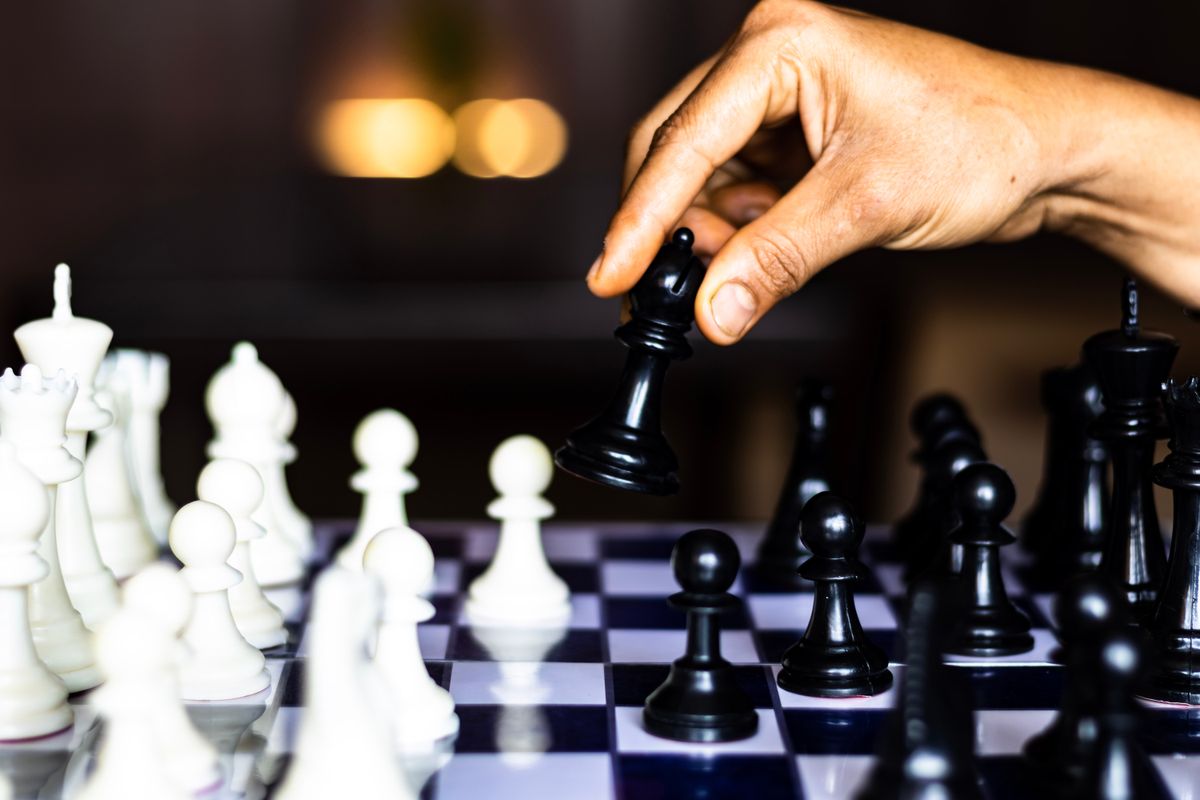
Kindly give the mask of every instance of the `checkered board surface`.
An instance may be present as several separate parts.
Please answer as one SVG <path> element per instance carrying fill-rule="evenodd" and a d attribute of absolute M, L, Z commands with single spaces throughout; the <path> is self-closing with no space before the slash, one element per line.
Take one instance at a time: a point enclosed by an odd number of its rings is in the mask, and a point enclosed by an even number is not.
<path fill-rule="evenodd" d="M 782 653 L 803 632 L 813 596 L 802 591 L 780 592 L 757 582 L 750 564 L 758 529 L 744 524 L 717 526 L 735 536 L 747 564 L 733 589 L 745 606 L 723 617 L 722 649 L 759 711 L 759 732 L 749 740 L 717 745 L 682 744 L 649 736 L 640 726 L 641 703 L 684 649 L 685 615 L 668 607 L 664 598 L 677 589 L 668 563 L 677 536 L 695 526 L 638 524 L 548 525 L 543 536 L 550 562 L 572 589 L 573 615 L 565 630 L 522 632 L 471 628 L 461 611 L 465 588 L 486 564 L 496 544 L 496 528 L 489 523 L 419 524 L 436 553 L 435 617 L 420 627 L 419 638 L 429 671 L 455 697 L 462 728 L 452 751 L 437 761 L 406 764 L 412 776 L 432 772 L 422 795 L 429 800 L 530 800 L 668 800 L 674 798 L 851 798 L 869 771 L 896 690 L 871 698 L 827 700 L 788 694 L 773 682 Z M 1024 741 L 1051 722 L 1064 684 L 1064 670 L 1055 662 L 1051 596 L 1024 592 L 1019 563 L 1009 563 L 1006 588 L 1033 621 L 1036 646 L 1030 654 L 996 659 L 951 659 L 968 674 L 974 700 L 977 760 L 989 798 L 1043 798 L 1019 754 Z M 272 592 L 292 620 L 289 644 L 267 651 L 273 686 L 258 695 L 235 701 L 189 704 L 189 714 L 221 752 L 224 784 L 206 798 L 269 798 L 285 772 L 304 712 L 306 589 Z M 19 798 L 57 799 L 89 770 L 100 728 L 85 695 L 72 697 L 78 717 L 71 732 L 0 749 L 0 768 L 14 780 Z M 1147 704 L 1143 740 L 1162 777 L 1164 798 L 1200 799 L 1200 708 Z M 904 600 L 899 565 L 887 559 L 884 530 L 871 530 L 864 554 L 872 575 L 855 590 L 858 613 L 868 635 L 890 654 L 895 672 L 904 670 L 898 622 Z M 351 523 L 323 523 L 317 527 L 324 558 L 351 532 Z"/>

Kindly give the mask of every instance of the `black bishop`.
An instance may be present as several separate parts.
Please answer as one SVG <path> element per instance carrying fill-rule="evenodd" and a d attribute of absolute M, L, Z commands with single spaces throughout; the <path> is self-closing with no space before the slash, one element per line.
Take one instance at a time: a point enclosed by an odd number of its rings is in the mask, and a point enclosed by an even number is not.
<path fill-rule="evenodd" d="M 677 458 L 661 430 L 662 389 L 666 371 L 672 360 L 686 359 L 693 353 L 685 337 L 694 320 L 694 301 L 705 271 L 691 249 L 695 237 L 688 228 L 680 228 L 662 248 L 629 295 L 631 319 L 616 330 L 615 336 L 630 350 L 615 394 L 606 409 L 597 417 L 571 433 L 565 444 L 554 454 L 558 467 L 581 478 L 622 489 L 658 495 L 671 495 L 679 490 Z"/>

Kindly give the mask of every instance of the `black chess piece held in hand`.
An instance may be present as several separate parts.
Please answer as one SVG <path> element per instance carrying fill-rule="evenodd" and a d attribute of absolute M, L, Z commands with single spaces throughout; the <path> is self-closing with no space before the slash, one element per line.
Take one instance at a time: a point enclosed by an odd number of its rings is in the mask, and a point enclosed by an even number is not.
<path fill-rule="evenodd" d="M 958 577 L 960 593 L 964 605 L 961 622 L 951 639 L 947 652 L 966 656 L 987 657 L 1018 654 L 1032 650 L 1034 642 L 1030 632 L 1030 620 L 1008 599 L 1001 570 L 1000 548 L 1017 541 L 1003 523 L 1015 504 L 1015 487 L 1006 472 L 999 466 L 985 462 L 969 465 L 955 477 L 953 487 L 955 506 L 961 520 L 950 536 L 950 542 L 962 547 L 962 568 Z"/>
<path fill-rule="evenodd" d="M 694 320 L 694 303 L 705 269 L 692 252 L 693 232 L 681 227 L 662 248 L 629 295 L 631 320 L 618 328 L 614 334 L 630 351 L 615 394 L 607 408 L 597 417 L 574 431 L 554 456 L 559 467 L 579 477 L 613 487 L 657 495 L 670 495 L 679 491 L 678 462 L 661 429 L 662 387 L 670 361 L 686 359 L 693 352 L 685 337 Z"/>
<path fill-rule="evenodd" d="M 757 731 L 758 717 L 750 699 L 736 683 L 732 665 L 720 655 L 720 627 L 717 615 L 735 608 L 740 601 L 727 592 L 735 579 L 740 565 L 740 556 L 732 539 L 721 531 L 702 529 L 686 533 L 676 542 L 671 559 L 673 571 L 682 591 L 671 596 L 668 603 L 687 612 L 687 652 L 674 662 L 666 680 L 646 698 L 643 719 L 647 731 L 659 737 L 688 742 L 724 742 L 747 738 Z"/>
<path fill-rule="evenodd" d="M 856 610 L 851 586 L 864 570 L 857 557 L 865 529 L 848 502 L 832 492 L 823 492 L 813 497 L 804 507 L 801 524 L 802 540 L 814 555 L 799 568 L 800 576 L 816 584 L 809 624 L 802 638 L 785 651 L 777 681 L 780 688 L 793 693 L 821 697 L 873 696 L 889 689 L 893 681 L 885 653 L 868 639 L 861 626 Z"/>
<path fill-rule="evenodd" d="M 1173 532 L 1166 579 L 1159 593 L 1157 604 L 1148 628 L 1153 638 L 1155 659 L 1143 695 L 1159 701 L 1200 705 L 1200 378 L 1190 377 L 1184 384 L 1168 383 L 1164 401 L 1171 431 L 1170 454 L 1154 469 L 1154 482 L 1173 491 Z"/>
<path fill-rule="evenodd" d="M 1138 299 L 1135 281 L 1128 279 L 1123 290 L 1123 319 L 1121 328 L 1097 334 L 1084 343 L 1085 356 L 1096 370 L 1103 394 L 1104 410 L 1092 425 L 1091 434 L 1108 445 L 1112 461 L 1113 483 L 1108 541 L 1101 558 L 1100 570 L 1124 592 L 1139 622 L 1149 621 L 1165 571 L 1165 552 L 1156 511 L 1151 476 L 1155 442 L 1166 434 L 1159 395 L 1180 345 L 1167 334 L 1139 329 Z"/>

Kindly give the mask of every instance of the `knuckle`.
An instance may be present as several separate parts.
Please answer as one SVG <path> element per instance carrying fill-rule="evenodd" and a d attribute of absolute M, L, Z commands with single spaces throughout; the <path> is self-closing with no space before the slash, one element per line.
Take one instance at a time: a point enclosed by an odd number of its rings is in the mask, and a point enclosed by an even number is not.
<path fill-rule="evenodd" d="M 753 35 L 767 34 L 784 36 L 792 40 L 801 35 L 810 35 L 827 27 L 832 17 L 830 9 L 821 3 L 810 0 L 761 0 L 749 12 L 742 26 L 742 33 Z"/>
<path fill-rule="evenodd" d="M 803 249 L 793 236 L 777 229 L 764 231 L 754 238 L 750 245 L 751 252 L 764 285 L 773 296 L 781 298 L 794 293 L 804 282 L 808 274 L 808 269 Z"/>

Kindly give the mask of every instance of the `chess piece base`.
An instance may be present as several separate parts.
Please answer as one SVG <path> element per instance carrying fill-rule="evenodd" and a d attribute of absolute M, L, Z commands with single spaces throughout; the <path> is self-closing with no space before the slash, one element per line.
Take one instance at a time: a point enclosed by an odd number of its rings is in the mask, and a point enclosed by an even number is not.
<path fill-rule="evenodd" d="M 566 445 L 555 452 L 555 463 L 562 469 L 581 478 L 620 489 L 661 496 L 677 494 L 680 485 L 676 472 L 676 459 L 669 445 L 661 434 L 652 435 L 624 426 L 611 426 L 598 419 L 571 434 Z"/>
<path fill-rule="evenodd" d="M 721 669 L 699 669 L 676 662 L 665 682 L 648 696 L 644 706 L 643 719 L 647 731 L 654 735 L 678 741 L 708 743 L 735 741 L 753 736 L 758 729 L 758 716 L 749 699 L 734 682 L 731 667 L 727 664 Z"/>
<path fill-rule="evenodd" d="M 839 697 L 872 696 L 882 693 L 892 687 L 893 679 L 884 654 L 873 646 L 848 646 L 829 648 L 808 647 L 802 639 L 785 653 L 777 680 L 779 687 L 792 693 L 816 697 Z"/>

